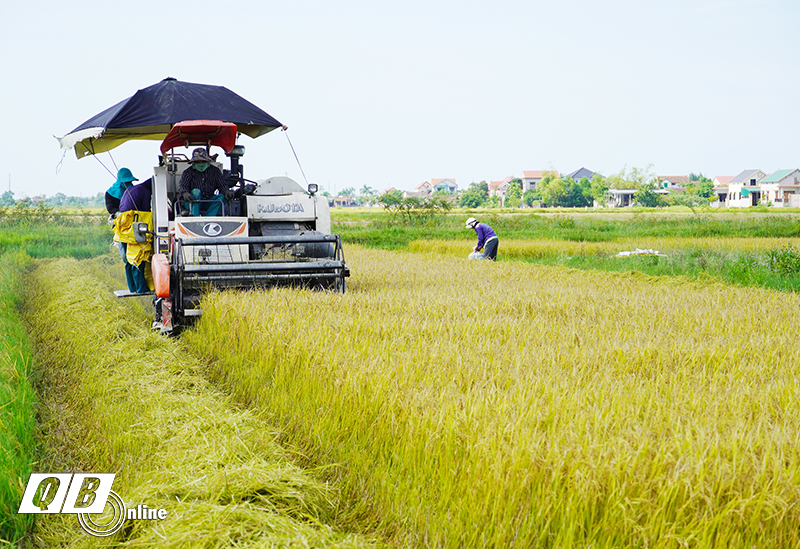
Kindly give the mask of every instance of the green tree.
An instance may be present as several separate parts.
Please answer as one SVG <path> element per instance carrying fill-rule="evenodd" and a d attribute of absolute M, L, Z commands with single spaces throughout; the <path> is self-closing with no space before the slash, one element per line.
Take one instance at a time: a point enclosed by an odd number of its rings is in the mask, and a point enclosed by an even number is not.
<path fill-rule="evenodd" d="M 15 204 L 14 195 L 14 191 L 8 190 L 0 195 L 0 205 L 5 206 L 9 206 Z"/>
<path fill-rule="evenodd" d="M 399 190 L 384 194 L 378 197 L 378 202 L 388 211 L 392 214 L 392 218 L 417 223 L 423 221 L 427 221 L 449 212 L 452 206 L 448 197 L 435 196 L 424 198 L 420 198 L 414 196 L 403 198 Z"/>
<path fill-rule="evenodd" d="M 503 206 L 514 208 L 520 206 L 522 197 L 521 184 L 521 179 L 515 178 L 509 182 L 503 202 Z"/>
<path fill-rule="evenodd" d="M 480 192 L 476 189 L 468 189 L 459 196 L 458 203 L 459 207 L 466 208 L 475 208 L 479 207 L 483 205 L 485 201 Z"/>
<path fill-rule="evenodd" d="M 337 196 L 355 196 L 356 192 L 355 193 L 355 188 L 351 187 L 347 187 L 338 192 Z"/>
<path fill-rule="evenodd" d="M 544 178 L 540 181 L 542 202 L 546 205 L 552 207 L 559 206 L 567 194 L 567 183 L 561 178 L 554 177 L 549 179 Z"/>
<path fill-rule="evenodd" d="M 658 179 L 654 174 L 652 164 L 648 164 L 645 168 L 638 168 L 634 167 L 629 170 L 625 167 L 617 173 L 605 179 L 603 185 L 608 189 L 635 189 L 634 197 L 634 201 L 643 206 L 648 207 L 662 206 L 665 202 L 661 195 L 654 192 L 655 188 L 658 183 Z M 597 193 L 593 193 L 593 196 L 597 197 Z M 598 184 L 598 190 L 602 187 Z"/>
<path fill-rule="evenodd" d="M 522 201 L 526 206 L 531 207 L 541 202 L 541 192 L 537 189 L 529 189 L 523 194 Z"/>
<path fill-rule="evenodd" d="M 541 194 L 542 202 L 551 207 L 583 207 L 591 205 L 591 182 L 585 177 L 578 182 L 568 177 L 557 177 L 553 176 L 552 178 L 543 178 L 539 185 L 541 189 Z"/>
<path fill-rule="evenodd" d="M 364 185 L 360 191 L 360 197 L 362 201 L 372 205 L 375 201 L 375 198 L 377 194 L 377 191 L 368 185 Z"/>
<path fill-rule="evenodd" d="M 608 202 L 608 196 L 609 184 L 608 180 L 596 172 L 593 176 L 589 186 L 589 196 L 599 204 L 604 205 Z"/>
<path fill-rule="evenodd" d="M 570 207 L 584 207 L 592 205 L 591 182 L 588 178 L 584 176 L 577 183 L 570 191 Z"/>
<path fill-rule="evenodd" d="M 389 192 L 383 194 L 378 197 L 377 201 L 383 205 L 390 204 L 397 204 L 403 199 L 402 192 L 396 189 Z"/>
<path fill-rule="evenodd" d="M 698 196 L 705 198 L 711 198 L 714 194 L 714 188 L 713 181 L 706 177 L 701 177 L 698 181 L 698 183 L 695 191 Z"/>
<path fill-rule="evenodd" d="M 653 164 L 648 164 L 644 169 L 633 167 L 625 176 L 626 179 L 634 184 L 634 187 L 652 189 L 656 185 L 658 180 L 653 171 Z"/>
<path fill-rule="evenodd" d="M 665 201 L 661 195 L 654 192 L 655 191 L 651 188 L 642 187 L 634 193 L 634 201 L 641 206 L 646 207 L 656 207 L 664 205 Z"/>
<path fill-rule="evenodd" d="M 698 173 L 699 174 L 691 173 L 689 175 L 689 181 L 692 182 L 696 182 L 706 178 L 703 176 L 702 172 Z"/>
<path fill-rule="evenodd" d="M 549 198 L 550 196 L 548 188 L 553 182 L 556 178 L 555 173 L 551 172 L 545 172 L 542 178 L 537 185 L 536 191 L 539 193 L 539 198 L 540 202 L 547 206 L 551 204 L 547 203 L 546 197 Z"/>
<path fill-rule="evenodd" d="M 698 206 L 704 206 L 708 205 L 709 200 L 694 193 L 685 192 L 681 193 L 677 192 L 672 192 L 662 199 L 669 205 L 677 205 L 690 207 L 690 208 Z"/>
<path fill-rule="evenodd" d="M 465 208 L 475 208 L 484 205 L 488 197 L 488 184 L 484 181 L 477 183 L 471 183 L 466 191 L 462 192 L 458 200 L 458 206 Z"/>

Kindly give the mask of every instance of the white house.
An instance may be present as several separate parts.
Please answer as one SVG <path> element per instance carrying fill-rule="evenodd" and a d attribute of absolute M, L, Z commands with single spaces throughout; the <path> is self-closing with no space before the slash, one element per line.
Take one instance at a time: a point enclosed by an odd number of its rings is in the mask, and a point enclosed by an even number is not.
<path fill-rule="evenodd" d="M 756 169 L 757 170 L 744 170 L 732 178 L 728 183 L 728 198 L 727 203 L 728 207 L 744 207 L 755 206 L 759 204 L 761 200 L 761 190 L 757 182 L 767 176 L 764 172 Z"/>
<path fill-rule="evenodd" d="M 658 184 L 659 188 L 669 190 L 673 190 L 679 188 L 684 188 L 688 185 L 689 181 L 689 177 L 684 175 L 685 176 L 658 176 L 659 183 Z"/>
<path fill-rule="evenodd" d="M 407 193 L 411 196 L 425 197 L 430 195 L 433 191 L 433 186 L 429 181 L 424 181 L 417 185 L 412 193 Z"/>
<path fill-rule="evenodd" d="M 777 207 L 796 207 L 800 206 L 800 169 L 785 169 L 776 171 L 758 181 L 758 185 L 761 190 L 761 201 L 768 202 Z"/>
<path fill-rule="evenodd" d="M 505 196 L 509 184 L 512 179 L 514 179 L 513 176 L 508 176 L 502 180 L 498 181 L 490 181 L 488 185 L 489 195 L 490 197 L 494 196 L 498 196 L 502 200 Z"/>
<path fill-rule="evenodd" d="M 608 190 L 609 201 L 608 202 L 609 206 L 614 207 L 627 207 L 633 205 L 634 195 L 638 189 L 632 188 L 612 188 Z"/>

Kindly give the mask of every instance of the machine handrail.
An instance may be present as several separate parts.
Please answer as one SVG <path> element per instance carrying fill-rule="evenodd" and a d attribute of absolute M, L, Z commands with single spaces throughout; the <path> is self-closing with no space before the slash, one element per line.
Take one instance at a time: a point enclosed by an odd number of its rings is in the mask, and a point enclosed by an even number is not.
<path fill-rule="evenodd" d="M 341 238 L 340 235 L 296 235 L 292 236 L 272 236 L 250 237 L 196 237 L 184 237 L 176 238 L 175 243 L 180 242 L 181 245 L 218 245 L 241 244 L 276 244 L 299 243 L 320 243 L 335 242 L 339 247 Z"/>
<path fill-rule="evenodd" d="M 310 272 L 322 270 L 331 270 L 340 269 L 345 266 L 343 261 L 337 260 L 325 260 L 327 261 L 282 263 L 278 262 L 273 263 L 265 262 L 236 263 L 230 264 L 190 264 L 182 266 L 185 273 L 213 272 L 239 272 L 262 271 L 306 271 Z"/>

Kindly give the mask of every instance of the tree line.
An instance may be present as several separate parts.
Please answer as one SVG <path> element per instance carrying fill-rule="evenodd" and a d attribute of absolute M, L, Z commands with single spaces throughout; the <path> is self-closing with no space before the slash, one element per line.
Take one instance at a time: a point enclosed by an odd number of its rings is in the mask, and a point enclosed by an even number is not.
<path fill-rule="evenodd" d="M 654 173 L 651 164 L 644 168 L 625 168 L 607 178 L 595 173 L 591 179 L 584 177 L 577 181 L 569 177 L 558 175 L 555 171 L 545 172 L 535 188 L 522 192 L 522 179 L 516 177 L 510 181 L 504 197 L 490 195 L 488 182 L 484 181 L 471 183 L 467 189 L 455 194 L 438 191 L 426 198 L 411 197 L 403 198 L 403 193 L 399 190 L 379 195 L 375 189 L 366 185 L 359 191 L 352 187 L 342 189 L 336 195 L 350 197 L 358 204 L 379 204 L 394 212 L 405 212 L 401 216 L 413 211 L 441 211 L 445 202 L 464 208 L 491 207 L 584 207 L 607 204 L 610 189 L 636 189 L 632 199 L 637 206 L 650 207 L 677 205 L 690 206 L 706 206 L 714 196 L 712 180 L 699 173 L 690 173 L 684 192 L 657 193 L 661 180 Z M 333 196 L 324 191 L 324 196 Z"/>
<path fill-rule="evenodd" d="M 20 199 L 14 199 L 14 191 L 8 190 L 0 195 L 0 206 L 4 207 L 15 206 L 21 207 L 30 206 L 32 207 L 41 204 L 45 206 L 52 207 L 81 208 L 91 208 L 104 207 L 104 193 L 100 192 L 93 196 L 89 197 L 82 197 L 68 196 L 62 193 L 58 193 L 50 197 L 42 195 L 32 198 L 27 197 Z"/>
<path fill-rule="evenodd" d="M 545 172 L 541 180 L 535 188 L 522 192 L 522 181 L 518 177 L 509 182 L 505 197 L 489 196 L 488 182 L 471 183 L 468 189 L 460 195 L 457 202 L 460 207 L 471 208 L 484 206 L 493 207 L 519 207 L 523 205 L 530 207 L 536 206 L 549 207 L 583 207 L 592 206 L 595 201 L 600 205 L 605 205 L 608 201 L 609 189 L 635 189 L 633 200 L 638 205 L 645 207 L 655 207 L 673 205 L 707 205 L 713 196 L 713 182 L 701 174 L 691 173 L 684 192 L 672 192 L 666 195 L 654 192 L 659 188 L 660 179 L 652 173 L 652 165 L 644 169 L 634 168 L 628 170 L 624 168 L 619 172 L 607 178 L 595 173 L 591 179 L 584 177 L 577 181 L 569 177 L 558 175 L 554 172 Z"/>

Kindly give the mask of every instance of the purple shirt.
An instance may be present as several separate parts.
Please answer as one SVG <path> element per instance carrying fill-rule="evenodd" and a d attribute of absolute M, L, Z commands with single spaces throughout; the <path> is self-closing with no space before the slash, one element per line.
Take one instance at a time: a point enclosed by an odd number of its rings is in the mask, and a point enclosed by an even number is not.
<path fill-rule="evenodd" d="M 151 211 L 152 183 L 152 178 L 151 178 L 126 190 L 120 202 L 119 212 L 132 211 Z"/>
<path fill-rule="evenodd" d="M 479 223 L 475 228 L 478 238 L 478 242 L 477 249 L 483 248 L 486 241 L 491 238 L 497 236 L 491 227 L 484 223 Z"/>

